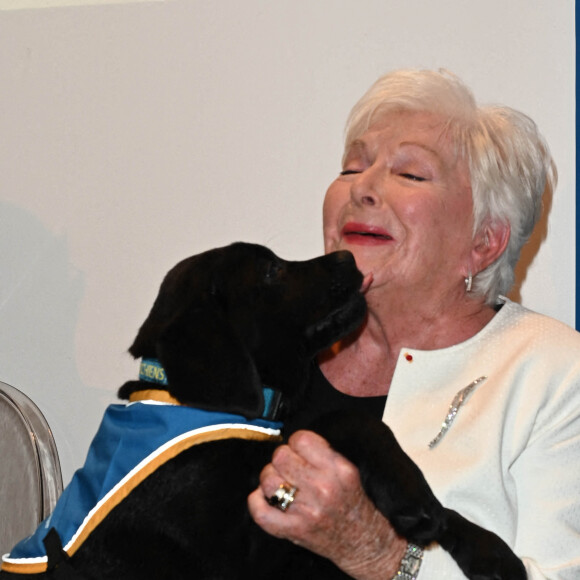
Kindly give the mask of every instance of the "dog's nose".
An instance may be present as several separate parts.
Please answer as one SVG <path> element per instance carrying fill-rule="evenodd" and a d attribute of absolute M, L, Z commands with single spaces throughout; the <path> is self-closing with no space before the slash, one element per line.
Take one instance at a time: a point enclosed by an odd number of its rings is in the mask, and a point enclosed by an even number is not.
<path fill-rule="evenodd" d="M 339 264 L 345 263 L 355 265 L 355 261 L 353 256 L 351 252 L 346 250 L 340 250 L 333 253 L 336 263 Z"/>

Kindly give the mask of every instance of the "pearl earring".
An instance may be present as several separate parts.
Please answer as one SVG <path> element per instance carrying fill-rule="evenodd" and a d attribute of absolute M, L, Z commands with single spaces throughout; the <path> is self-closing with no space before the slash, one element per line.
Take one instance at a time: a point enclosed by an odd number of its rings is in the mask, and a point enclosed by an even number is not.
<path fill-rule="evenodd" d="M 471 292 L 472 288 L 473 276 L 472 278 L 471 272 L 464 280 L 466 289 L 466 293 L 467 293 Z"/>

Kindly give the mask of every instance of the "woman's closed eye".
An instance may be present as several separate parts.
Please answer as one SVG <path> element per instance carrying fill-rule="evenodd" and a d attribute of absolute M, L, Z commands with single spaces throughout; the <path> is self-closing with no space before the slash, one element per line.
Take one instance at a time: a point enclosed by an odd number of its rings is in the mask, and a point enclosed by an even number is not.
<path fill-rule="evenodd" d="M 361 171 L 359 170 L 349 169 L 345 169 L 340 172 L 340 176 L 344 176 L 361 173 Z"/>
<path fill-rule="evenodd" d="M 415 174 L 404 172 L 405 173 L 400 173 L 400 176 L 404 178 L 412 181 L 421 182 L 426 181 L 426 178 Z"/>

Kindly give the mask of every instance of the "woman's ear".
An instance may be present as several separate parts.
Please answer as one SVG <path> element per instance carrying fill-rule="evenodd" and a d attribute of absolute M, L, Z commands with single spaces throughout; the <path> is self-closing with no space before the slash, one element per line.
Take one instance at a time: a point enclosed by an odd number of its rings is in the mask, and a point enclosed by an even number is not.
<path fill-rule="evenodd" d="M 489 221 L 484 224 L 474 238 L 471 254 L 472 272 L 473 276 L 482 271 L 499 258 L 505 250 L 509 241 L 510 235 L 510 228 L 509 223 L 498 221 Z"/>

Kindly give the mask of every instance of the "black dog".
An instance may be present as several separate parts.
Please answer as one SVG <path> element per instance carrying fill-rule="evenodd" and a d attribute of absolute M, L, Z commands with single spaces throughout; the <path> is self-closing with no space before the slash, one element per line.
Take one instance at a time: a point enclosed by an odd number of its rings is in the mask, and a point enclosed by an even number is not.
<path fill-rule="evenodd" d="M 126 409 L 190 414 L 198 407 L 202 414 L 228 413 L 215 424 L 178 436 L 145 463 L 144 475 L 126 475 L 123 486 L 112 490 L 80 534 L 84 542 L 63 538 L 48 521 L 41 535 L 48 555 L 39 565 L 21 567 L 14 552 L 4 564 L 0 576 L 10 578 L 140 579 L 294 579 L 299 577 L 329 579 L 347 578 L 332 563 L 284 540 L 278 540 L 263 532 L 248 516 L 246 497 L 257 487 L 259 474 L 279 443 L 269 419 L 291 418 L 300 409 L 314 356 L 361 325 L 367 308 L 360 290 L 362 278 L 349 252 L 339 252 L 305 262 L 285 262 L 261 246 L 238 243 L 186 259 L 169 272 L 149 315 L 129 351 L 142 361 L 140 380 L 127 382 L 118 392 L 121 399 L 171 399 L 180 405 L 130 405 L 112 411 L 121 415 Z M 323 418 L 312 427 L 359 467 L 366 492 L 402 536 L 421 546 L 436 541 L 449 551 L 469 578 L 515 580 L 526 577 L 521 563 L 496 535 L 484 531 L 438 503 L 417 467 L 401 450 L 389 429 L 379 421 L 347 412 Z M 155 432 L 156 423 L 136 432 L 138 439 Z M 111 418 L 114 429 L 125 419 Z M 103 439 L 111 447 L 110 439 L 98 434 L 95 440 Z M 171 430 L 178 420 L 166 420 Z"/>

